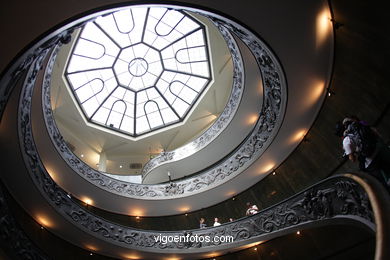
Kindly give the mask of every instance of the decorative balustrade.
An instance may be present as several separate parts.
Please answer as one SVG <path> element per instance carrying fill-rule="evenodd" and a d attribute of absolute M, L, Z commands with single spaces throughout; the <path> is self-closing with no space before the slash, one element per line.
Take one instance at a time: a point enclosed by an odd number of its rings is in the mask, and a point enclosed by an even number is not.
<path fill-rule="evenodd" d="M 27 83 L 23 91 L 19 111 L 21 122 L 19 126 L 19 134 L 21 138 L 22 150 L 27 167 L 37 187 L 48 201 L 62 216 L 81 229 L 94 236 L 124 247 L 145 251 L 159 253 L 167 252 L 171 253 L 200 252 L 207 250 L 217 250 L 225 248 L 233 248 L 246 243 L 268 239 L 298 228 L 303 229 L 307 225 L 335 220 L 341 219 L 363 224 L 374 231 L 375 229 L 374 214 L 370 203 L 370 199 L 365 190 L 358 182 L 349 176 L 339 176 L 327 179 L 313 186 L 278 204 L 263 210 L 258 214 L 216 227 L 201 229 L 171 232 L 139 230 L 123 226 L 110 222 L 91 213 L 86 209 L 80 206 L 67 196 L 67 193 L 52 180 L 39 159 L 39 155 L 36 149 L 31 129 L 30 110 L 32 89 Z M 156 241 L 156 236 L 187 236 L 188 234 L 192 236 L 204 237 L 209 236 L 212 241 L 195 243 L 187 242 L 173 242 Z M 233 237 L 233 242 L 225 242 L 214 243 L 213 237 L 222 235 Z M 35 73 L 31 69 L 28 77 L 34 77 Z"/>
<path fill-rule="evenodd" d="M 170 184 L 157 184 L 153 185 L 130 183 L 109 177 L 92 168 L 81 160 L 68 148 L 59 131 L 53 118 L 50 101 L 50 89 L 51 75 L 56 55 L 56 51 L 51 57 L 45 73 L 43 87 L 43 112 L 48 132 L 56 149 L 73 171 L 100 188 L 125 197 L 149 200 L 181 198 L 203 192 L 225 183 L 241 173 L 260 157 L 270 144 L 276 135 L 282 123 L 287 99 L 287 87 L 282 68 L 275 55 L 262 41 L 245 28 L 214 17 L 208 16 L 227 39 L 233 34 L 244 42 L 254 55 L 262 75 L 264 92 L 263 103 L 256 125 L 237 149 L 214 165 L 205 169 L 190 177 L 182 179 Z M 235 61 L 235 77 L 232 97 L 235 102 L 239 100 L 242 87 L 242 65 L 235 42 L 231 39 L 228 43 Z M 146 166 L 144 171 L 149 172 L 159 165 L 169 161 L 174 161 L 183 157 L 167 152 Z M 226 125 L 222 124 L 218 131 L 212 127 L 213 136 L 207 130 L 201 138 L 195 140 L 196 151 L 210 142 Z M 229 113 L 221 117 L 229 121 L 234 114 L 235 106 L 229 105 Z"/>
<path fill-rule="evenodd" d="M 182 254 L 221 250 L 229 248 L 233 249 L 244 244 L 267 240 L 288 233 L 317 225 L 324 225 L 332 223 L 353 223 L 365 226 L 377 234 L 377 246 L 376 251 L 377 259 L 381 259 L 388 254 L 389 243 L 385 220 L 389 213 L 389 204 L 388 195 L 381 186 L 369 177 L 361 177 L 349 174 L 329 178 L 271 207 L 264 209 L 257 214 L 215 227 L 191 230 L 167 232 L 163 231 L 141 230 L 116 224 L 93 214 L 67 196 L 66 192 L 53 181 L 40 160 L 34 141 L 31 128 L 31 100 L 34 83 L 43 60 L 47 53 L 43 54 L 33 62 L 28 72 L 19 107 L 20 124 L 18 128 L 23 156 L 28 170 L 36 186 L 44 197 L 62 217 L 85 232 L 95 237 L 126 248 L 155 253 L 173 253 Z M 210 241 L 197 242 L 155 241 L 158 236 L 180 236 L 210 237 Z M 217 236 L 231 236 L 233 241 L 217 243 L 212 239 Z M 49 59 L 49 63 L 54 60 Z"/>

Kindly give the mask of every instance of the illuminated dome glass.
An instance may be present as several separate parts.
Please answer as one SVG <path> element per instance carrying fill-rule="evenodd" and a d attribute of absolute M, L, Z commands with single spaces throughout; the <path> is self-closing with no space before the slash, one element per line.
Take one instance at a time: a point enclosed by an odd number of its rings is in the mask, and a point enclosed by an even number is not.
<path fill-rule="evenodd" d="M 84 115 L 88 121 L 132 136 L 137 136 L 183 121 L 211 80 L 211 72 L 205 27 L 193 17 L 184 12 L 162 8 L 132 8 L 107 15 L 90 22 L 85 25 L 78 38 L 66 68 L 65 76 L 74 95 Z"/>

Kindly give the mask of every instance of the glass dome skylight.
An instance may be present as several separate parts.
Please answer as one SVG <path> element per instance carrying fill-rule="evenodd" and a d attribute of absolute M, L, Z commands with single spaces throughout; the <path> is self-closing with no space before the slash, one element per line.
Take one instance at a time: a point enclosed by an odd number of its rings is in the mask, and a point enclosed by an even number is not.
<path fill-rule="evenodd" d="M 65 74 L 70 87 L 80 107 L 88 121 L 133 136 L 137 136 L 183 121 L 211 80 L 210 64 L 205 27 L 193 17 L 183 12 L 164 8 L 142 8 L 138 7 L 117 12 L 104 16 L 86 24 L 82 30 L 73 49 Z"/>

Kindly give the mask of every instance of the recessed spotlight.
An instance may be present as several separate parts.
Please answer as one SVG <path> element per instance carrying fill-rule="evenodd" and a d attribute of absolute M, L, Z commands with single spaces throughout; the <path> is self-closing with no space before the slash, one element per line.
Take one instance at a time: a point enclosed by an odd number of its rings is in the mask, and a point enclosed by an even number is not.
<path fill-rule="evenodd" d="M 273 171 L 272 175 L 276 175 L 276 171 Z"/>
<path fill-rule="evenodd" d="M 84 154 L 82 154 L 79 156 L 83 158 L 84 156 Z"/>
<path fill-rule="evenodd" d="M 71 195 L 69 194 L 65 195 L 69 198 L 71 198 Z"/>
<path fill-rule="evenodd" d="M 329 97 L 336 94 L 334 93 L 336 92 L 334 92 L 329 89 L 328 90 L 328 95 Z"/>
<path fill-rule="evenodd" d="M 39 228 L 43 230 L 45 228 L 43 226 L 39 226 L 41 227 Z"/>
<path fill-rule="evenodd" d="M 187 212 L 186 214 L 185 212 L 185 216 L 188 216 Z"/>
<path fill-rule="evenodd" d="M 92 254 L 94 253 L 90 253 L 90 256 L 94 255 Z"/>
<path fill-rule="evenodd" d="M 123 168 L 123 165 L 119 165 L 119 168 Z"/>
<path fill-rule="evenodd" d="M 300 231 L 297 231 L 296 234 L 299 235 L 300 235 Z"/>
<path fill-rule="evenodd" d="M 255 247 L 254 250 L 257 251 L 257 247 Z"/>
<path fill-rule="evenodd" d="M 86 197 L 82 198 L 82 201 L 88 206 L 89 205 L 93 205 L 93 203 L 92 199 L 88 198 L 89 197 Z"/>

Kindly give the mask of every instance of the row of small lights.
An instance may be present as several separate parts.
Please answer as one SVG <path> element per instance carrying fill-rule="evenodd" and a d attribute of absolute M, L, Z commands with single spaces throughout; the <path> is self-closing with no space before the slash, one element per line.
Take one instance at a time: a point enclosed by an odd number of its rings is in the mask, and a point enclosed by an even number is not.
<path fill-rule="evenodd" d="M 90 199 L 85 197 L 85 198 L 81 200 L 84 202 L 86 206 L 92 205 L 93 203 L 94 202 Z M 272 170 L 272 176 L 275 176 L 276 174 L 276 170 Z M 68 193 L 66 196 L 70 199 L 72 198 L 72 195 Z M 138 220 L 142 218 L 139 216 L 134 217 Z M 44 229 L 44 227 L 41 223 L 39 228 Z M 300 235 L 300 231 L 297 231 L 296 234 L 299 235 Z M 91 256 L 93 256 L 93 253 L 91 252 L 88 254 Z M 188 213 L 183 214 L 187 217 L 188 215 Z M 234 201 L 236 197 L 233 197 L 232 200 Z M 255 247 L 254 249 L 256 252 L 257 248 L 257 247 Z"/>
<path fill-rule="evenodd" d="M 44 224 L 42 224 L 38 222 L 39 226 L 40 224 L 40 229 L 43 230 L 45 229 L 43 225 Z M 295 233 L 298 235 L 301 235 L 301 232 L 299 230 Z M 256 246 L 252 249 L 255 251 L 259 250 L 258 249 L 257 246 Z M 88 253 L 90 254 L 88 255 L 93 256 L 93 253 L 91 252 Z M 213 260 L 216 260 L 216 258 L 213 258 Z M 139 218 L 138 215 L 137 218 Z M 89 249 L 88 247 L 87 249 Z M 136 257 L 135 259 L 137 259 Z M 176 257 L 175 259 L 177 259 Z"/>
<path fill-rule="evenodd" d="M 88 199 L 84 199 L 84 201 L 83 202 L 88 206 L 92 204 L 92 200 Z M 329 91 L 328 94 L 328 96 L 334 95 L 334 92 Z M 276 174 L 276 170 L 273 170 L 272 172 L 272 176 L 275 176 Z M 142 218 L 139 216 L 134 217 L 138 220 Z M 301 234 L 300 231 L 297 231 L 296 234 L 299 235 Z M 259 249 L 256 247 L 254 247 L 254 251 L 256 251 Z M 94 253 L 90 252 L 89 256 L 93 256 L 93 254 Z M 66 195 L 68 196 L 66 197 L 71 198 L 71 195 L 69 194 Z M 83 158 L 84 156 L 84 154 L 79 155 Z M 187 217 L 188 215 L 188 213 L 183 214 Z M 236 197 L 233 197 L 232 200 L 234 201 Z M 45 229 L 44 228 L 41 224 L 41 229 Z M 121 165 L 118 167 L 122 168 L 123 166 Z M 216 260 L 216 258 L 213 258 L 213 260 Z M 99 164 L 96 165 L 99 166 Z"/>
<path fill-rule="evenodd" d="M 92 200 L 88 199 L 83 199 L 85 200 L 81 200 L 88 206 L 92 204 Z M 276 174 L 276 170 L 272 170 L 271 172 L 272 176 L 275 176 Z M 335 93 L 330 91 L 327 93 L 329 93 L 328 95 L 330 96 L 334 94 Z M 134 217 L 138 220 L 142 217 L 139 216 Z M 232 199 L 233 201 L 237 198 L 233 196 Z M 71 198 L 71 195 L 69 194 L 66 195 L 70 198 Z M 183 214 L 187 217 L 188 215 L 188 213 Z M 81 157 L 84 157 L 84 154 L 81 154 Z M 121 168 L 124 166 L 120 165 L 120 169 Z M 170 176 L 170 174 L 168 171 L 168 176 Z M 274 193 L 270 195 L 274 195 L 275 192 L 272 192 Z M 97 166 L 99 165 L 98 163 Z"/>

